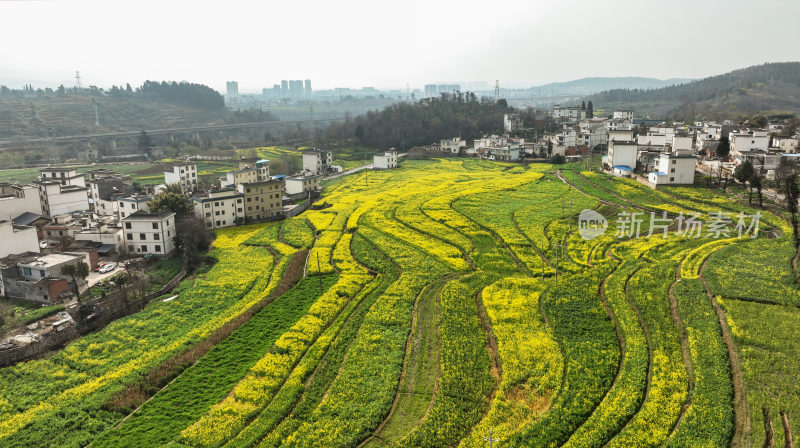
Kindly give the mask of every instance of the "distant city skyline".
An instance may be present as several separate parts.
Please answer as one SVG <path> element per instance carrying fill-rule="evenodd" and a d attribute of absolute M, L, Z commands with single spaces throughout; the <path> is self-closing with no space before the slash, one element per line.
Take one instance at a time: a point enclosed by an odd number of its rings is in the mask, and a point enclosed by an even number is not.
<path fill-rule="evenodd" d="M 296 15 L 297 4 L 289 2 L 250 3 L 237 0 L 222 2 L 159 2 L 113 3 L 85 0 L 53 1 L 0 1 L 0 42 L 0 83 L 17 88 L 28 82 L 36 87 L 73 86 L 76 69 L 81 72 L 83 86 L 139 85 L 146 80 L 187 81 L 206 84 L 225 93 L 227 81 L 237 80 L 240 94 L 259 93 L 281 80 L 312 79 L 315 90 L 372 87 L 383 90 L 422 90 L 426 84 L 457 84 L 486 83 L 490 90 L 498 79 L 502 88 L 521 88 L 588 77 L 636 76 L 658 78 L 702 78 L 761 63 L 798 60 L 800 2 L 789 0 L 764 0 L 756 6 L 744 1 L 681 0 L 662 2 L 568 0 L 556 2 L 500 0 L 496 2 L 458 1 L 424 2 L 420 0 L 375 3 L 364 0 L 337 2 L 307 1 L 302 4 L 303 15 Z"/>

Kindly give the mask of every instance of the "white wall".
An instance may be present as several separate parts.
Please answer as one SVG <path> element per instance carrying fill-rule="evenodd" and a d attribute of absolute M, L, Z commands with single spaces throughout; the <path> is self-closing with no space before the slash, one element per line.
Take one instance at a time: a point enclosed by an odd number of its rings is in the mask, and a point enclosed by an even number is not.
<path fill-rule="evenodd" d="M 40 214 L 42 211 L 37 188 L 28 188 L 23 190 L 24 198 L 16 197 L 0 198 L 0 220 L 10 220 L 26 212 Z"/>
<path fill-rule="evenodd" d="M 0 222 L 0 258 L 13 254 L 17 254 L 29 251 L 38 253 L 40 252 L 37 234 L 35 227 L 31 227 L 21 230 L 14 229 L 10 221 Z"/>

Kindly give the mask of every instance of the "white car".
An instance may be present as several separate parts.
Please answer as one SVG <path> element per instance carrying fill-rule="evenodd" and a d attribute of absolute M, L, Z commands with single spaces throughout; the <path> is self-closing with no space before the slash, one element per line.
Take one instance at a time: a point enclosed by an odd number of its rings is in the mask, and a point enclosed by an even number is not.
<path fill-rule="evenodd" d="M 116 263 L 109 263 L 104 265 L 100 268 L 98 272 L 101 273 L 105 273 L 113 271 L 117 266 Z"/>

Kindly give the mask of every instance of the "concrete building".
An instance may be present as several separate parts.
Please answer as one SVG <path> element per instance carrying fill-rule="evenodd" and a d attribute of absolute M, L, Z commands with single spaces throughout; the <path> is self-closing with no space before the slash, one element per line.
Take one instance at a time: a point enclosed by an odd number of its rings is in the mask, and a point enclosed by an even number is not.
<path fill-rule="evenodd" d="M 175 227 L 175 214 L 167 210 L 156 214 L 146 213 L 142 211 L 138 211 L 122 219 L 122 224 L 124 237 L 125 251 L 130 254 L 139 254 L 143 255 L 150 254 L 160 256 L 166 256 L 172 253 L 175 248 L 174 239 L 176 234 Z"/>
<path fill-rule="evenodd" d="M 171 171 L 164 171 L 165 185 L 180 185 L 181 189 L 186 193 L 190 193 L 197 190 L 198 183 L 197 168 L 196 164 L 184 163 L 185 164 L 174 165 Z"/>
<path fill-rule="evenodd" d="M 234 81 L 227 81 L 226 84 L 226 94 L 227 92 L 226 99 L 229 101 L 237 99 L 239 97 L 238 86 L 238 82 Z"/>
<path fill-rule="evenodd" d="M 305 96 L 310 98 L 312 95 L 311 79 L 306 79 L 304 82 L 304 92 Z"/>
<path fill-rule="evenodd" d="M 798 152 L 799 140 L 798 136 L 796 135 L 792 137 L 775 137 L 773 140 L 773 147 L 776 147 L 780 152 L 785 153 L 794 153 Z M 0 204 L 0 210 L 2 207 Z"/>
<path fill-rule="evenodd" d="M 37 253 L 40 251 L 37 231 L 35 227 L 14 225 L 11 221 L 4 220 L 0 222 L 0 259 L 10 255 L 28 252 L 33 252 Z"/>
<path fill-rule="evenodd" d="M 66 297 L 71 295 L 71 280 L 62 275 L 60 271 L 62 267 L 68 264 L 76 264 L 84 259 L 79 256 L 62 254 L 40 255 L 36 253 L 26 253 L 0 259 L 0 295 L 15 299 L 24 300 L 47 304 L 53 304 Z"/>
<path fill-rule="evenodd" d="M 633 120 L 633 111 L 628 109 L 618 109 L 613 112 L 612 118 L 614 119 Z"/>
<path fill-rule="evenodd" d="M 50 167 L 48 168 L 44 168 L 40 170 L 40 176 L 38 180 L 43 181 L 57 182 L 64 186 L 75 186 L 86 187 L 84 174 L 78 174 L 76 170 L 72 168 L 62 168 Z"/>
<path fill-rule="evenodd" d="M 552 112 L 552 116 L 556 123 L 576 123 L 582 120 L 586 119 L 586 111 L 581 109 L 579 106 L 570 106 L 554 105 Z"/>
<path fill-rule="evenodd" d="M 259 222 L 265 220 L 278 218 L 281 214 L 283 204 L 282 200 L 283 188 L 283 181 L 278 179 L 249 183 L 237 184 L 238 191 L 243 194 L 244 204 L 244 218 L 246 222 Z"/>
<path fill-rule="evenodd" d="M 607 132 L 608 138 L 608 144 L 610 148 L 611 142 L 617 141 L 624 142 L 629 142 L 633 141 L 633 130 L 611 129 Z"/>
<path fill-rule="evenodd" d="M 234 189 L 230 188 L 207 192 L 207 196 L 199 197 L 193 197 L 195 215 L 204 220 L 207 228 L 214 229 L 225 227 L 232 226 L 245 219 L 244 205 L 244 195 Z"/>
<path fill-rule="evenodd" d="M 142 211 L 149 214 L 149 203 L 153 198 L 148 195 L 143 195 L 136 194 L 116 199 L 119 218 L 124 218 L 138 211 Z"/>
<path fill-rule="evenodd" d="M 101 224 L 74 233 L 74 238 L 76 242 L 83 241 L 87 241 L 100 244 L 98 250 L 102 255 L 114 251 L 118 253 L 125 253 L 126 249 L 124 241 L 124 234 L 122 225 L 117 224 L 115 225 Z"/>
<path fill-rule="evenodd" d="M 395 150 L 386 151 L 383 155 L 373 155 L 373 165 L 374 169 L 390 169 L 398 167 L 397 153 Z"/>
<path fill-rule="evenodd" d="M 242 159 L 239 163 L 239 169 L 255 168 L 257 173 L 257 181 L 260 182 L 270 180 L 270 161 L 267 159 Z"/>
<path fill-rule="evenodd" d="M 760 131 L 738 131 L 730 132 L 729 137 L 731 152 L 732 155 L 753 151 L 762 151 L 766 152 L 768 150 L 769 138 L 767 131 Z"/>
<path fill-rule="evenodd" d="M 331 171 L 332 161 L 332 152 L 327 150 L 315 150 L 306 150 L 302 152 L 303 165 L 303 169 L 307 174 L 316 175 L 325 175 Z"/>
<path fill-rule="evenodd" d="M 610 141 L 608 149 L 608 163 L 615 174 L 625 176 L 629 176 L 631 171 L 636 167 L 638 148 L 637 143 L 632 141 Z"/>
<path fill-rule="evenodd" d="M 466 148 L 466 140 L 458 138 L 453 138 L 449 139 L 444 139 L 440 141 L 439 148 L 440 152 L 445 152 L 453 154 L 459 154 L 462 149 Z"/>
<path fill-rule="evenodd" d="M 306 195 L 310 191 L 319 191 L 320 187 L 320 176 L 311 175 L 309 176 L 288 176 L 284 178 L 285 184 L 285 188 L 287 195 Z"/>
<path fill-rule="evenodd" d="M 519 160 L 520 149 L 518 145 L 510 145 L 505 147 L 489 148 L 488 155 L 491 160 L 510 162 L 517 161 Z"/>
<path fill-rule="evenodd" d="M 84 186 L 74 185 L 65 185 L 57 181 L 37 181 L 36 183 L 39 189 L 39 196 L 41 207 L 41 214 L 48 216 L 54 216 L 71 213 L 79 211 L 86 211 L 90 210 L 88 192 L 88 188 Z"/>
<path fill-rule="evenodd" d="M 689 153 L 693 151 L 694 144 L 694 140 L 692 136 L 678 135 L 673 135 L 671 146 L 673 153 Z"/>
<path fill-rule="evenodd" d="M 240 184 L 249 183 L 254 183 L 259 181 L 259 177 L 257 169 L 253 167 L 254 168 L 248 168 L 240 169 L 235 171 L 227 172 L 225 177 L 220 179 L 220 188 L 234 188 Z"/>
<path fill-rule="evenodd" d="M 523 129 L 523 122 L 519 114 L 513 113 L 515 114 L 504 114 L 504 128 L 505 132 L 509 132 L 520 131 Z"/>
<path fill-rule="evenodd" d="M 0 183 L 0 220 L 11 220 L 24 213 L 31 213 L 40 214 L 42 210 L 38 188 L 30 185 L 20 185 L 4 183 Z"/>
<path fill-rule="evenodd" d="M 655 161 L 655 167 L 653 172 L 648 173 L 648 179 L 652 184 L 659 185 L 692 185 L 694 181 L 695 168 L 697 158 L 693 155 L 661 154 Z"/>

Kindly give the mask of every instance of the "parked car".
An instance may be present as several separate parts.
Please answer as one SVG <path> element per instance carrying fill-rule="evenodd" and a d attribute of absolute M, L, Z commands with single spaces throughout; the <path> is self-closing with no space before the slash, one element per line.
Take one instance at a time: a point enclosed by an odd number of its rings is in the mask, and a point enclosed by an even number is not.
<path fill-rule="evenodd" d="M 117 266 L 116 263 L 111 262 L 113 263 L 109 263 L 105 264 L 100 268 L 98 272 L 101 273 L 105 273 L 113 271 Z"/>
<path fill-rule="evenodd" d="M 93 270 L 96 272 L 99 272 L 101 268 L 109 263 L 110 262 L 102 261 L 100 262 L 98 262 Z"/>

